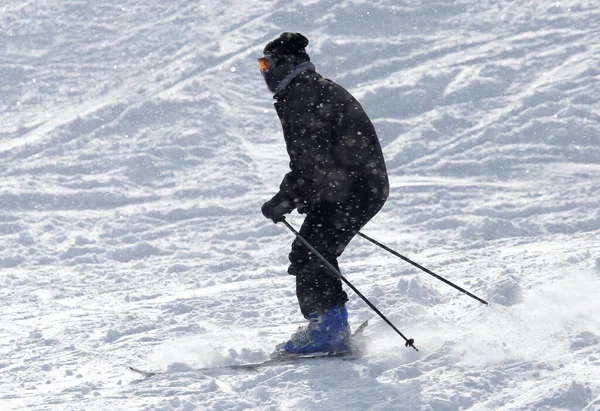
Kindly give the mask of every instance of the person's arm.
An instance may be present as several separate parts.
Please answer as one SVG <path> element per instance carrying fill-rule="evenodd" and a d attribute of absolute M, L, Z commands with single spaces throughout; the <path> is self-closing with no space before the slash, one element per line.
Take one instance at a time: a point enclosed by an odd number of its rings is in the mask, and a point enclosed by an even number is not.
<path fill-rule="evenodd" d="M 323 186 L 327 184 L 328 177 L 333 167 L 332 148 L 332 109 L 331 104 L 320 104 L 321 98 L 309 98 L 314 93 L 297 93 L 292 99 L 288 117 L 290 137 L 287 142 L 287 148 L 290 158 L 290 170 L 283 179 L 280 185 L 280 190 L 298 207 L 310 204 Z"/>

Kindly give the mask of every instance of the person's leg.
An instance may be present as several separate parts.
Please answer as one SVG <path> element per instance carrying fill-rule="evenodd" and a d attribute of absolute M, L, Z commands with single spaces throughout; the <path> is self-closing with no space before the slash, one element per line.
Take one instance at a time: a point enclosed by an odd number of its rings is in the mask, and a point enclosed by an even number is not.
<path fill-rule="evenodd" d="M 327 268 L 324 263 L 307 248 L 298 238 L 292 243 L 292 250 L 289 257 L 291 264 L 288 270 L 289 273 L 296 276 L 296 292 L 302 313 L 305 317 L 314 312 L 324 313 L 327 309 L 339 303 L 343 304 L 348 299 L 342 287 L 341 280 Z M 308 213 L 299 231 L 300 235 L 304 238 L 337 269 L 336 237 L 332 235 L 333 227 L 332 223 L 338 211 L 338 206 L 330 203 L 314 206 Z"/>
<path fill-rule="evenodd" d="M 300 234 L 339 271 L 337 259 L 354 236 L 381 208 L 383 201 L 365 203 L 353 202 L 343 204 L 327 203 L 317 205 L 309 211 L 300 230 Z M 334 273 L 300 241 L 296 239 L 292 245 L 289 273 L 296 276 L 296 290 L 299 303 L 302 312 L 305 317 L 314 312 L 324 313 L 335 305 L 342 306 L 349 300 L 343 289 L 341 279 Z"/>

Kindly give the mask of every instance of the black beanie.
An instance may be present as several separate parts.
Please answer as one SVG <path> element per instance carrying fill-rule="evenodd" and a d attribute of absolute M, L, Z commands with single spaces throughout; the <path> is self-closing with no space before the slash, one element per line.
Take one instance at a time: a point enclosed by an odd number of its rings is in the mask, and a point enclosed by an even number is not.
<path fill-rule="evenodd" d="M 267 55 L 272 55 L 277 57 L 286 55 L 298 57 L 302 60 L 307 61 L 311 61 L 304 48 L 309 44 L 309 40 L 306 37 L 299 33 L 294 33 L 284 32 L 275 39 L 268 43 L 263 50 L 263 54 Z"/>

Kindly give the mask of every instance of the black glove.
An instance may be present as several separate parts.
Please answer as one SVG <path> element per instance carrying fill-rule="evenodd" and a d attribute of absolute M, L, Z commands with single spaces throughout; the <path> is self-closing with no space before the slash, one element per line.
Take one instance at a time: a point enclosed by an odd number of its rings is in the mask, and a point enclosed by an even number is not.
<path fill-rule="evenodd" d="M 300 214 L 306 214 L 310 211 L 309 204 L 306 202 L 304 202 L 297 205 L 297 212 Z"/>
<path fill-rule="evenodd" d="M 289 199 L 286 195 L 281 192 L 279 192 L 270 200 L 264 203 L 261 209 L 262 212 L 265 217 L 271 219 L 275 223 L 283 221 L 285 219 L 284 215 L 289 213 L 295 209 L 296 207 L 293 201 Z"/>

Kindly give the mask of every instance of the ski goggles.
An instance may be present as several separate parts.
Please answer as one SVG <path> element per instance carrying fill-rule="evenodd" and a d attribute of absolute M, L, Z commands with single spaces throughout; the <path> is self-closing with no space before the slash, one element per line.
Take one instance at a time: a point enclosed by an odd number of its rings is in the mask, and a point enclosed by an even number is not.
<path fill-rule="evenodd" d="M 263 74 L 267 71 L 276 66 L 275 61 L 273 58 L 267 56 L 265 57 L 258 58 L 258 60 L 259 64 L 261 73 Z"/>

